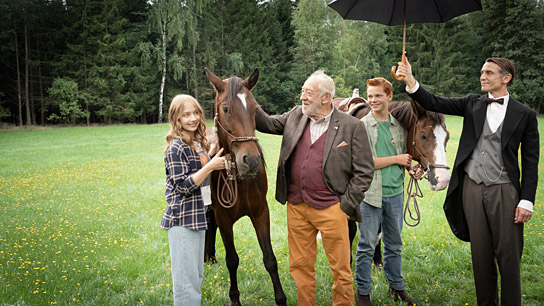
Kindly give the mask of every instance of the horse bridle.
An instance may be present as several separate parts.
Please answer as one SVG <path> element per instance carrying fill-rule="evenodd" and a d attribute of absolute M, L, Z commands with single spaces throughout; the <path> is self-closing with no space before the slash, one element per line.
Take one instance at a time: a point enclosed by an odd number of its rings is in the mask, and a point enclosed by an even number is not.
<path fill-rule="evenodd" d="M 253 141 L 257 142 L 260 140 L 256 137 L 252 136 L 248 136 L 238 137 L 231 134 L 223 127 L 219 121 L 218 117 L 218 113 L 216 113 L 214 118 L 214 122 L 217 129 L 217 126 L 221 128 L 221 129 L 230 139 L 229 147 L 235 142 L 244 142 Z"/>
<path fill-rule="evenodd" d="M 417 202 L 417 197 L 423 198 L 423 195 L 417 179 L 412 176 L 409 181 L 407 189 L 408 198 L 405 206 L 404 213 L 404 221 L 408 226 L 413 227 L 417 226 L 420 222 L 421 218 L 419 208 Z M 423 153 L 417 148 L 415 140 L 416 138 L 416 129 L 415 127 L 413 133 L 412 144 L 413 150 L 419 154 L 421 159 L 425 161 L 426 167 L 422 166 L 424 172 L 423 177 L 425 177 L 429 180 L 428 175 L 429 170 L 436 168 L 443 168 L 448 170 L 451 168 L 446 165 L 438 164 L 434 164 L 430 163 Z M 413 209 L 416 215 L 414 218 L 412 211 L 410 207 L 410 200 L 413 199 Z M 407 214 L 411 220 L 416 223 L 410 223 L 407 219 Z M 414 189 L 415 187 L 415 191 L 411 191 Z"/>
<path fill-rule="evenodd" d="M 438 164 L 434 164 L 430 163 L 423 153 L 417 148 L 415 140 L 416 138 L 416 129 L 415 127 L 413 131 L 412 146 L 413 148 L 420 156 L 425 162 L 426 163 L 426 167 L 424 167 L 425 172 L 425 176 L 427 176 L 427 172 L 431 169 L 438 168 L 443 168 L 448 170 L 451 168 L 446 165 Z"/>
<path fill-rule="evenodd" d="M 236 204 L 238 195 L 237 182 L 237 171 L 235 159 L 230 153 L 224 155 L 225 161 L 225 171 L 220 171 L 219 174 L 217 184 L 217 199 L 220 205 L 226 208 L 231 208 Z M 214 124 L 217 130 L 219 127 L 229 138 L 229 150 L 234 142 L 246 142 L 251 141 L 258 142 L 259 138 L 252 136 L 237 137 L 228 132 L 221 124 L 219 120 L 217 109 L 214 117 Z M 219 188 L 221 180 L 224 182 L 222 188 Z"/>

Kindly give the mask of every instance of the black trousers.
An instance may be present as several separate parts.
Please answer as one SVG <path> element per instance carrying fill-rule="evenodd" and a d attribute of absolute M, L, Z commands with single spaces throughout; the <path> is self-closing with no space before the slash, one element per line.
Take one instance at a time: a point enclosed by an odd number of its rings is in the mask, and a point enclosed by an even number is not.
<path fill-rule="evenodd" d="M 515 211 L 519 201 L 518 193 L 511 183 L 486 186 L 482 183 L 478 184 L 466 175 L 463 184 L 463 206 L 469 228 L 472 260 L 477 299 L 478 305 L 498 305 L 497 265 L 501 276 L 501 302 L 502 306 L 511 305 L 521 305 L 520 263 L 523 249 L 523 223 L 514 224 Z"/>

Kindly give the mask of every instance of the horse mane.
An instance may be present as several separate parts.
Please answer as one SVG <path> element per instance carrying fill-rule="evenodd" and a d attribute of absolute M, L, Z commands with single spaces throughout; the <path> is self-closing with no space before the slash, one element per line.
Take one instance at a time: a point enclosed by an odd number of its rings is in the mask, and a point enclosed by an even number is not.
<path fill-rule="evenodd" d="M 228 113 L 231 114 L 232 112 L 232 104 L 243 85 L 242 79 L 236 76 L 233 76 L 228 79 L 227 92 L 228 105 L 227 108 Z"/>
<path fill-rule="evenodd" d="M 411 108 L 411 103 L 408 101 L 391 101 L 389 104 L 390 112 L 399 122 L 406 130 L 409 130 L 411 125 L 413 124 L 413 121 L 417 119 Z M 435 123 L 439 124 L 445 128 L 445 119 L 443 114 L 435 112 L 426 111 L 426 115 Z"/>

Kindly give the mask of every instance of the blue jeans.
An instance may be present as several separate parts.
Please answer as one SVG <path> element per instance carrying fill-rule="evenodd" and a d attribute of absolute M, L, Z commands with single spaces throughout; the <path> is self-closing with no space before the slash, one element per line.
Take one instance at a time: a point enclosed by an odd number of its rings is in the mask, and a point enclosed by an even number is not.
<path fill-rule="evenodd" d="M 184 305 L 191 306 L 199 306 L 201 303 L 201 284 L 203 280 L 204 260 L 205 230 L 199 231 L 193 230 L 180 226 L 174 226 L 168 230 L 168 234 L 171 260 L 171 267 L 173 283 L 174 306 Z"/>
<path fill-rule="evenodd" d="M 378 231 L 381 223 L 384 246 L 384 273 L 391 288 L 398 290 L 404 290 L 405 286 L 401 272 L 401 253 L 402 241 L 401 234 L 403 223 L 403 193 L 396 196 L 382 198 L 382 208 L 375 207 L 368 204 L 363 201 L 360 205 L 363 221 L 359 225 L 359 239 L 357 247 L 356 262 L 356 280 L 358 293 L 364 295 L 369 295 L 371 290 L 371 273 L 372 261 L 376 245 Z"/>

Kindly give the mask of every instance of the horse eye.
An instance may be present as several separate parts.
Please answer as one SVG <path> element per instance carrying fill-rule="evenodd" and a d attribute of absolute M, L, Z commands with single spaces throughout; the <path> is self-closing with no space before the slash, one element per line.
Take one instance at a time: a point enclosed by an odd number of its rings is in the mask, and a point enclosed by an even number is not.
<path fill-rule="evenodd" d="M 225 106 L 221 106 L 221 107 L 223 111 L 223 112 L 227 112 L 228 111 L 228 107 L 224 105 Z"/>
<path fill-rule="evenodd" d="M 420 138 L 425 141 L 427 140 L 427 138 L 425 134 L 420 134 Z"/>

